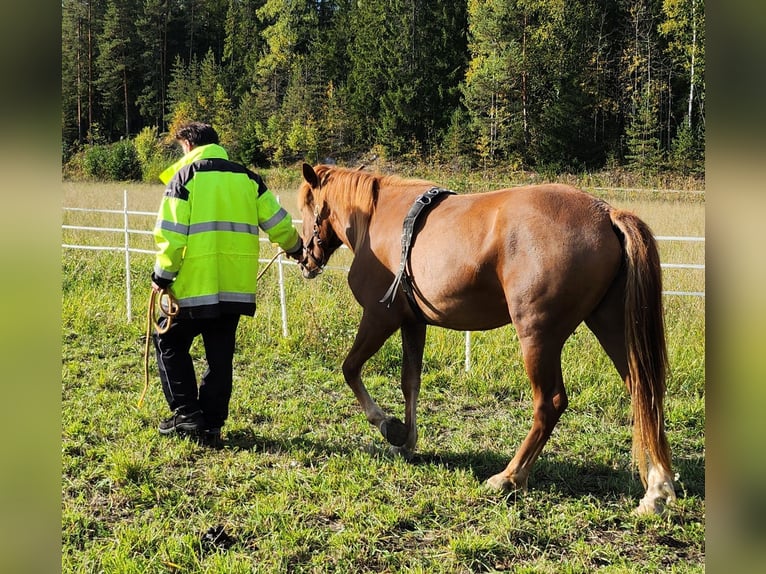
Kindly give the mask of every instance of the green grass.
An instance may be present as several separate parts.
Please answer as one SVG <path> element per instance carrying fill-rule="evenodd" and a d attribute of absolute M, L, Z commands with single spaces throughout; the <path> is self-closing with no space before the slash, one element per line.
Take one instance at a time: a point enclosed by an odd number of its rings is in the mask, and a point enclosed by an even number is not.
<path fill-rule="evenodd" d="M 282 339 L 273 277 L 264 277 L 257 318 L 242 321 L 235 364 L 235 390 L 224 450 L 209 450 L 188 441 L 159 437 L 155 425 L 167 412 L 155 375 L 143 409 L 135 407 L 143 384 L 143 321 L 126 324 L 121 306 L 121 261 L 112 254 L 64 253 L 62 500 L 63 569 L 67 572 L 401 572 L 501 572 L 704 571 L 704 325 L 699 301 L 677 298 L 668 300 L 669 337 L 673 367 L 668 396 L 668 426 L 679 483 L 679 502 L 666 517 L 645 519 L 630 515 L 643 490 L 630 466 L 628 401 L 620 382 L 588 331 L 578 331 L 563 352 L 571 403 L 533 471 L 528 494 L 503 496 L 484 491 L 482 481 L 505 465 L 531 424 L 529 393 L 512 327 L 474 335 L 472 371 L 462 370 L 463 334 L 436 329 L 429 330 L 420 414 L 421 442 L 411 463 L 390 455 L 382 438 L 366 422 L 340 375 L 339 363 L 353 336 L 356 314 L 343 318 L 337 309 L 354 309 L 341 274 L 329 274 L 309 284 L 294 276 L 289 282 L 290 338 Z M 399 342 L 393 337 L 367 367 L 369 391 L 388 409 L 401 417 L 403 404 L 397 387 Z M 219 524 L 236 540 L 228 549 L 202 547 L 201 535 Z M 141 318 L 139 301 L 133 313 Z"/>
<path fill-rule="evenodd" d="M 678 502 L 663 517 L 637 517 L 630 514 L 644 491 L 630 462 L 629 400 L 618 376 L 588 330 L 580 327 L 564 348 L 563 365 L 571 402 L 533 470 L 527 494 L 501 495 L 484 490 L 482 481 L 505 466 L 531 425 L 530 393 L 513 327 L 472 335 L 471 371 L 464 370 L 464 334 L 429 328 L 419 414 L 420 443 L 411 462 L 391 455 L 382 437 L 366 421 L 340 372 L 340 363 L 352 341 L 360 312 L 347 287 L 343 272 L 329 271 L 314 281 L 305 282 L 293 268 L 286 269 L 289 337 L 282 337 L 276 270 L 267 271 L 259 287 L 257 317 L 241 321 L 235 365 L 234 395 L 222 450 L 206 449 L 188 440 L 160 437 L 155 426 L 168 413 L 151 358 L 151 387 L 142 408 L 136 407 L 143 385 L 144 322 L 151 256 L 133 256 L 133 322 L 126 323 L 124 304 L 124 261 L 120 254 L 62 250 L 63 283 L 62 382 L 62 568 L 64 572 L 150 573 L 155 572 L 543 572 L 703 572 L 705 568 L 705 335 L 704 298 L 666 297 L 666 318 L 672 371 L 668 380 L 667 425 L 677 474 Z M 365 367 L 366 383 L 372 395 L 393 415 L 404 416 L 398 381 L 400 341 L 394 336 Z M 203 535 L 218 525 L 232 538 L 229 545 L 205 545 Z M 147 187 L 148 201 L 159 201 L 157 188 Z M 201 358 L 202 346 L 195 342 L 194 352 Z M 705 226 L 688 226 L 693 235 Z"/>

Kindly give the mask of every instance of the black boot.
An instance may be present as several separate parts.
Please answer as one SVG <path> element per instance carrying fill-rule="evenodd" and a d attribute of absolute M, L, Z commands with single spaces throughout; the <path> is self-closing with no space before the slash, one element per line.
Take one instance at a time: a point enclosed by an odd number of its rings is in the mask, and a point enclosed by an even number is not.
<path fill-rule="evenodd" d="M 190 413 L 183 412 L 182 409 L 177 409 L 171 417 L 160 422 L 158 429 L 161 435 L 169 435 L 177 432 L 180 434 L 197 434 L 204 426 L 204 419 L 201 411 L 197 410 Z"/>

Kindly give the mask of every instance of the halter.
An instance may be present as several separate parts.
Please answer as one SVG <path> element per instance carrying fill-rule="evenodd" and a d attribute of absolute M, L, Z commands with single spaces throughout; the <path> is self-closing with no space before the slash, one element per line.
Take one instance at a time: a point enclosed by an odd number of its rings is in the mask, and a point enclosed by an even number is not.
<path fill-rule="evenodd" d="M 301 266 L 305 267 L 305 263 L 310 260 L 314 264 L 317 271 L 317 275 L 323 272 L 328 260 L 323 245 L 323 241 L 320 235 L 320 227 L 321 221 L 318 207 L 315 206 L 315 218 L 312 236 L 304 247 L 305 258 L 301 262 Z M 312 247 L 315 245 L 321 251 L 321 259 L 318 259 L 314 256 Z"/>

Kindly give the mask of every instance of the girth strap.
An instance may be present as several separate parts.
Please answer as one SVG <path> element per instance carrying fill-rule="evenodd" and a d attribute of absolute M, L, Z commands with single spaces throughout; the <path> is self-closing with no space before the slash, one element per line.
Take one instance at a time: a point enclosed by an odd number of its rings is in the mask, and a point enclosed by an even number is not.
<path fill-rule="evenodd" d="M 392 284 L 379 303 L 387 303 L 388 308 L 394 300 L 400 283 L 411 306 L 419 317 L 423 318 L 422 313 L 416 303 L 412 287 L 412 276 L 407 271 L 407 267 L 416 223 L 420 214 L 424 209 L 433 207 L 438 200 L 456 192 L 438 187 L 434 187 L 417 197 L 404 220 L 401 240 L 402 248 L 400 266 Z"/>

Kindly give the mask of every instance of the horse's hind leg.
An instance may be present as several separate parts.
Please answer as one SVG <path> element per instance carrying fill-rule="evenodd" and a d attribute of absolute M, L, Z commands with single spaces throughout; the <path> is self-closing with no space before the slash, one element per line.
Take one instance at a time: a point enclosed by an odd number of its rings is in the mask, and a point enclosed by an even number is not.
<path fill-rule="evenodd" d="M 594 312 L 585 320 L 586 324 L 596 337 L 612 361 L 630 393 L 630 386 L 628 358 L 626 347 L 623 294 L 618 282 L 613 286 Z M 666 503 L 675 499 L 671 469 L 664 468 L 662 464 L 649 458 L 646 479 L 647 492 L 636 509 L 636 513 L 648 513 L 661 512 Z M 647 456 L 647 453 L 635 453 L 639 456 Z"/>
<path fill-rule="evenodd" d="M 520 339 L 526 372 L 532 384 L 534 411 L 533 426 L 513 458 L 504 470 L 488 479 L 486 484 L 493 489 L 504 490 L 526 489 L 528 478 L 531 468 L 545 445 L 561 415 L 567 407 L 568 401 L 563 382 L 561 367 L 561 351 L 563 344 L 542 341 L 534 336 Z"/>

